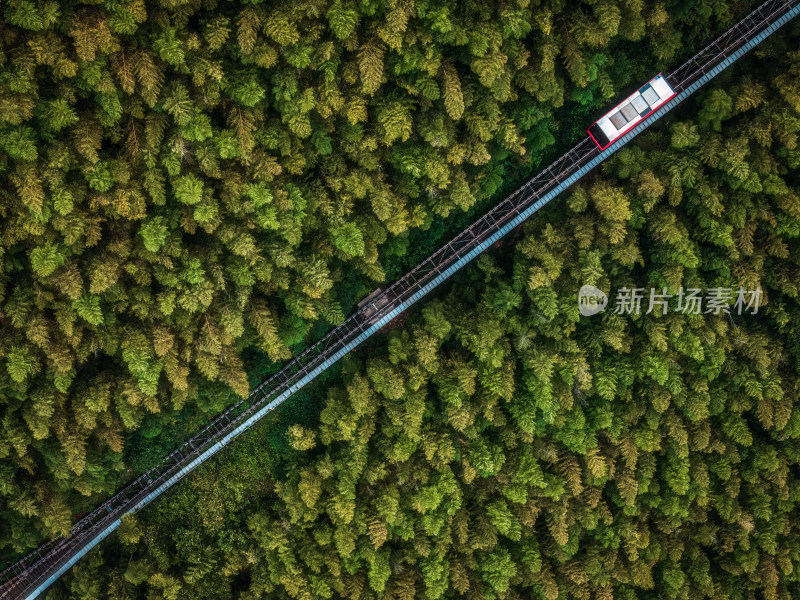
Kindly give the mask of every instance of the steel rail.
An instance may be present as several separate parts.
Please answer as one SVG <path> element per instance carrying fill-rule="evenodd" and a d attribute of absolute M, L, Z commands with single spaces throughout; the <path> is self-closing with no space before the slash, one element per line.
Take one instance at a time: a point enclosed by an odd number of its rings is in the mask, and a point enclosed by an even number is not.
<path fill-rule="evenodd" d="M 254 389 L 248 398 L 230 407 L 165 458 L 162 464 L 143 474 L 106 502 L 74 524 L 69 536 L 48 542 L 0 573 L 0 600 L 34 599 L 84 555 L 119 526 L 123 515 L 140 510 L 301 388 L 432 290 L 622 147 L 657 120 L 800 12 L 799 0 L 767 0 L 671 73 L 664 75 L 678 94 L 637 126 L 601 152 L 587 137 L 573 147 L 397 281 L 373 297 L 348 318 Z"/>

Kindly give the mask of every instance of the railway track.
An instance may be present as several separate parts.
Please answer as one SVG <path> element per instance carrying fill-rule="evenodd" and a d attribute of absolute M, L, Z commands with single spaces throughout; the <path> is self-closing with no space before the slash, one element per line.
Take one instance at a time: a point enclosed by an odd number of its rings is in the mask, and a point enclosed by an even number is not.
<path fill-rule="evenodd" d="M 145 473 L 74 525 L 69 536 L 48 542 L 0 573 L 0 600 L 34 599 L 84 555 L 117 528 L 123 515 L 136 512 L 154 500 L 330 366 L 455 273 L 602 162 L 711 79 L 800 13 L 800 0 L 767 0 L 678 68 L 665 75 L 676 95 L 640 124 L 602 151 L 587 137 L 519 188 L 396 282 L 363 300 L 355 313 L 253 390 L 249 397 L 226 410 L 207 426 L 166 457 L 159 466 Z"/>

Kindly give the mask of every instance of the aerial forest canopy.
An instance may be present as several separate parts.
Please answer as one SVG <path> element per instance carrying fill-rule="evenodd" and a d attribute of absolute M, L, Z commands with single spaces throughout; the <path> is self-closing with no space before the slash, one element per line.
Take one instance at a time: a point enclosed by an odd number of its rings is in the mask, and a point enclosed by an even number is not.
<path fill-rule="evenodd" d="M 353 302 L 381 283 L 407 251 L 410 231 L 428 228 L 495 196 L 511 170 L 534 166 L 559 136 L 557 112 L 561 108 L 571 131 L 584 125 L 580 118 L 653 70 L 669 66 L 748 8 L 748 2 L 643 2 L 639 0 L 586 2 L 294 1 L 267 4 L 208 0 L 118 0 L 75 2 L 9 0 L 0 7 L 0 518 L 0 545 L 5 553 L 25 551 L 45 537 L 67 533 L 76 512 L 88 510 L 135 472 L 124 453 L 132 435 L 169 446 L 173 424 L 184 419 L 186 433 L 242 395 L 257 376 L 247 356 L 271 368 L 351 310 Z"/>
<path fill-rule="evenodd" d="M 347 598 L 386 600 L 465 598 L 472 600 L 793 600 L 800 597 L 800 250 L 800 27 L 794 26 L 744 60 L 524 226 L 504 247 L 483 255 L 443 293 L 421 306 L 406 322 L 355 355 L 348 356 L 319 413 L 282 428 L 290 449 L 280 450 L 273 423 L 264 423 L 147 511 L 124 520 L 117 536 L 79 564 L 47 600 Z M 762 289 L 759 311 L 686 314 L 675 309 L 615 315 L 613 291 L 625 287 Z M 584 283 L 613 295 L 604 313 L 582 318 L 575 296 Z M 313 390 L 311 404 L 320 403 L 320 389 Z"/>

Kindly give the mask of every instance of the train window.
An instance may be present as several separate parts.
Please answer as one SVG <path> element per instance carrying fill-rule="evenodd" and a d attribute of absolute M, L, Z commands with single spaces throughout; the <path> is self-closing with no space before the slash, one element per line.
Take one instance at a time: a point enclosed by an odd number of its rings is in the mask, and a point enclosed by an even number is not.
<path fill-rule="evenodd" d="M 626 104 L 628 105 L 623 106 L 620 111 L 628 122 L 632 121 L 634 118 L 638 117 L 638 113 L 631 104 Z"/>
<path fill-rule="evenodd" d="M 649 111 L 649 106 L 641 96 L 636 96 L 631 102 L 635 110 L 641 115 L 644 113 Z"/>
<path fill-rule="evenodd" d="M 610 119 L 613 125 L 619 130 L 623 128 L 627 122 L 623 116 L 620 112 L 617 112 L 611 116 Z"/>
<path fill-rule="evenodd" d="M 642 96 L 647 103 L 652 106 L 660 100 L 660 98 L 656 91 L 652 87 L 648 87 L 647 89 L 642 92 Z"/>

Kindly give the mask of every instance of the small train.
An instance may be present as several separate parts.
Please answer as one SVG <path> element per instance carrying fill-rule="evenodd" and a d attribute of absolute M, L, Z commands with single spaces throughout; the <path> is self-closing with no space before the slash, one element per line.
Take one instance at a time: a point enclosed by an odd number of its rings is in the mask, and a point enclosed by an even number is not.
<path fill-rule="evenodd" d="M 676 93 L 660 72 L 644 85 L 593 124 L 587 131 L 589 135 L 600 150 L 604 150 L 616 140 L 643 120 L 658 108 L 672 98 Z"/>
<path fill-rule="evenodd" d="M 365 324 L 370 325 L 376 321 L 380 310 L 384 308 L 390 301 L 390 296 L 394 297 L 394 292 L 390 289 L 389 293 L 381 295 L 384 290 L 379 287 L 366 297 L 359 302 L 357 306 L 358 313 Z"/>

